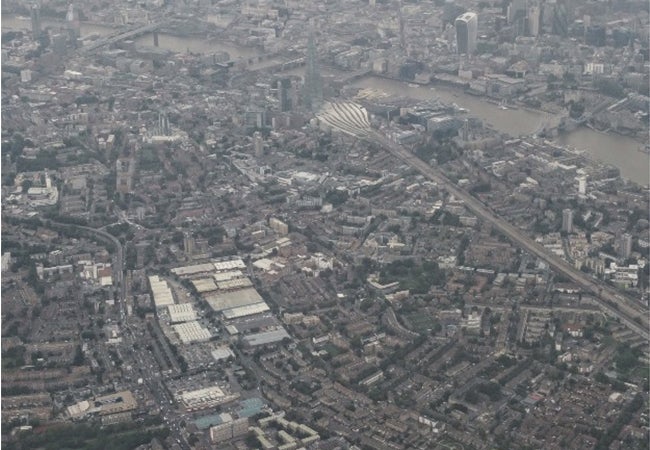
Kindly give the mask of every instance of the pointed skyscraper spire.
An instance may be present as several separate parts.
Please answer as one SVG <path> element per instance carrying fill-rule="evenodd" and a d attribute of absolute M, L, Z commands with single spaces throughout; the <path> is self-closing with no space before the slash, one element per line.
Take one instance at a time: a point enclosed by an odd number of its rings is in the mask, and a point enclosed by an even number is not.
<path fill-rule="evenodd" d="M 317 53 L 313 28 L 312 26 L 309 35 L 307 49 L 307 55 L 305 79 L 303 90 L 304 104 L 305 108 L 310 111 L 315 112 L 319 109 L 323 101 L 323 94 L 322 81 L 317 59 Z"/>

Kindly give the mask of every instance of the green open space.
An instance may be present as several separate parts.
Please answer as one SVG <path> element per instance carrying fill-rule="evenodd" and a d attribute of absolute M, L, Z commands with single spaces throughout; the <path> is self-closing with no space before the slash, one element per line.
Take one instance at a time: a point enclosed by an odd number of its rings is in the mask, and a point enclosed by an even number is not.
<path fill-rule="evenodd" d="M 412 330 L 418 333 L 426 333 L 438 327 L 437 321 L 432 317 L 428 315 L 419 313 L 411 313 L 405 314 L 403 316 L 409 325 Z"/>
<path fill-rule="evenodd" d="M 25 450 L 32 449 L 55 450 L 66 450 L 70 449 L 87 450 L 129 450 L 150 442 L 155 437 L 164 440 L 169 434 L 169 429 L 165 427 L 146 428 L 139 428 L 137 424 L 132 423 L 102 427 L 98 425 L 78 424 L 64 424 L 54 426 L 42 431 L 37 429 L 14 442 L 3 444 L 3 449 L 10 450 Z"/>

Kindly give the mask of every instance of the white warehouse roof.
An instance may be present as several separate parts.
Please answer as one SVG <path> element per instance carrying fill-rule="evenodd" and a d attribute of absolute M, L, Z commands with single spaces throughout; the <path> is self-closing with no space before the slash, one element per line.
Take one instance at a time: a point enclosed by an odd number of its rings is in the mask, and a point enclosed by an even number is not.
<path fill-rule="evenodd" d="M 172 323 L 185 322 L 197 320 L 197 316 L 192 304 L 188 303 L 183 304 L 179 304 L 169 305 L 168 308 L 170 319 Z"/>
<path fill-rule="evenodd" d="M 224 310 L 223 309 L 222 313 L 225 319 L 232 319 L 252 315 L 262 313 L 270 310 L 269 306 L 264 302 L 263 302 L 253 304 Z"/>
<path fill-rule="evenodd" d="M 222 346 L 212 350 L 211 354 L 215 361 L 218 361 L 226 359 L 232 356 L 233 357 L 235 356 L 233 352 L 230 348 L 226 346 Z"/>
<path fill-rule="evenodd" d="M 209 331 L 201 326 L 198 321 L 191 321 L 176 325 L 172 325 L 172 326 L 178 335 L 183 344 L 188 344 L 194 342 L 203 342 L 208 340 L 212 337 Z"/>
<path fill-rule="evenodd" d="M 285 338 L 289 338 L 290 337 L 284 328 L 279 328 L 274 330 L 250 335 L 244 337 L 243 339 L 245 343 L 251 346 L 263 345 L 272 343 L 280 341 Z"/>
<path fill-rule="evenodd" d="M 240 270 L 235 270 L 231 271 L 220 272 L 213 274 L 213 277 L 216 282 L 221 282 L 243 277 L 243 272 Z"/>
<path fill-rule="evenodd" d="M 237 269 L 245 269 L 246 266 L 241 258 L 231 260 L 223 261 L 218 261 L 213 263 L 215 270 L 220 272 L 223 271 Z"/>
<path fill-rule="evenodd" d="M 208 273 L 214 271 L 214 265 L 210 263 L 204 263 L 206 264 L 201 264 L 189 266 L 175 268 L 170 271 L 179 276 L 188 276 L 200 273 Z"/>
<path fill-rule="evenodd" d="M 208 408 L 233 400 L 239 397 L 239 394 L 235 394 L 227 395 L 220 387 L 215 386 L 192 391 L 183 392 L 178 395 L 188 410 L 194 410 Z"/>
<path fill-rule="evenodd" d="M 202 293 L 217 290 L 217 285 L 212 278 L 202 278 L 191 281 L 198 293 Z"/>
<path fill-rule="evenodd" d="M 263 302 L 262 298 L 254 288 L 245 288 L 240 290 L 210 294 L 205 297 L 206 300 L 214 311 L 221 311 L 226 309 L 230 309 Z"/>
<path fill-rule="evenodd" d="M 249 278 L 245 277 L 246 278 L 239 278 L 226 281 L 222 281 L 217 283 L 219 290 L 231 290 L 246 287 L 252 286 L 252 282 Z"/>
<path fill-rule="evenodd" d="M 156 307 L 160 307 L 174 304 L 174 301 L 172 293 L 166 281 L 161 279 L 157 276 L 149 276 L 149 280 L 153 296 L 154 302 Z"/>

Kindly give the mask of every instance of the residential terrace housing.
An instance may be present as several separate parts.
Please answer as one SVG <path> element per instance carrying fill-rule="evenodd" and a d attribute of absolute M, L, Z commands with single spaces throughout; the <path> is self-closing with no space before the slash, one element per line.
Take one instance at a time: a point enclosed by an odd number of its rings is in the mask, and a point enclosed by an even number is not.
<path fill-rule="evenodd" d="M 84 438 L 68 412 L 114 443 L 136 435 L 153 448 L 276 446 L 286 448 L 584 447 L 643 448 L 647 442 L 647 346 L 633 328 L 602 308 L 598 292 L 589 292 L 510 240 L 439 181 L 432 181 L 378 144 L 358 137 L 378 135 L 401 144 L 521 232 L 603 286 L 615 286 L 623 308 L 630 298 L 641 308 L 648 304 L 647 189 L 620 177 L 621 172 L 560 143 L 571 129 L 590 134 L 585 125 L 635 139 L 647 137 L 647 17 L 634 4 L 584 4 L 508 5 L 509 13 L 482 3 L 453 4 L 372 2 L 124 3 L 74 5 L 67 21 L 68 5 L 45 4 L 36 9 L 19 1 L 3 2 L 2 179 L 3 273 L 3 431 L 3 446 L 27 438 L 53 446 L 49 426 L 63 421 L 75 438 Z M 309 34 L 313 34 L 324 98 L 339 106 L 341 133 L 304 108 L 302 90 Z M 454 22 L 465 10 L 478 12 L 476 53 L 457 56 Z M 517 121 L 530 115 L 539 118 L 533 129 L 516 129 L 507 137 L 498 115 Z M 562 229 L 563 210 L 572 210 L 572 227 Z M 382 92 L 395 85 L 399 95 Z"/>

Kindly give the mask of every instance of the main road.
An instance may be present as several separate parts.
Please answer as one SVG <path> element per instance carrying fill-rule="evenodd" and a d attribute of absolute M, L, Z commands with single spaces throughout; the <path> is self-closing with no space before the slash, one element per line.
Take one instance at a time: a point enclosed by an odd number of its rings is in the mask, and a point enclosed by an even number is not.
<path fill-rule="evenodd" d="M 113 264 L 113 273 L 116 285 L 118 289 L 118 301 L 122 318 L 123 320 L 127 312 L 126 295 L 126 285 L 123 272 L 124 268 L 124 252 L 121 242 L 114 236 L 103 230 L 84 226 L 60 222 L 49 219 L 43 219 L 43 226 L 54 225 L 60 228 L 68 228 L 74 231 L 83 232 L 94 235 L 100 240 L 112 243 L 115 248 Z"/>
<path fill-rule="evenodd" d="M 378 131 L 374 130 L 364 130 L 359 137 L 365 138 L 384 147 L 393 155 L 419 172 L 432 181 L 437 183 L 455 197 L 463 201 L 466 207 L 478 217 L 490 223 L 501 232 L 524 249 L 547 263 L 551 268 L 564 275 L 588 292 L 593 294 L 602 310 L 610 315 L 618 318 L 631 329 L 645 339 L 650 339 L 650 322 L 647 309 L 634 300 L 613 288 L 591 277 L 572 266 L 557 256 L 551 254 L 522 231 L 496 215 L 481 202 L 466 191 L 460 188 L 450 180 L 438 169 L 430 165 L 403 147 L 391 141 Z"/>

